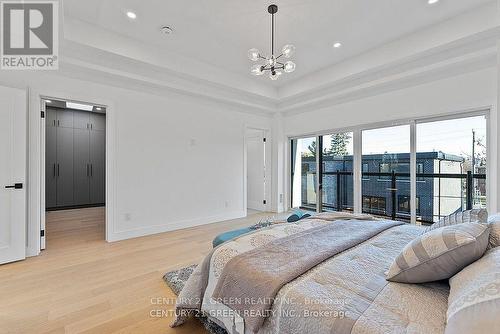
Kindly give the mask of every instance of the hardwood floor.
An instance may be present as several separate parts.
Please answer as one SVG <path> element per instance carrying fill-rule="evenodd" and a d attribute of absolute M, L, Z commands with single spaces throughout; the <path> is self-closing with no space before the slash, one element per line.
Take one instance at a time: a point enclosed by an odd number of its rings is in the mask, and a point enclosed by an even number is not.
<path fill-rule="evenodd" d="M 165 272 L 200 262 L 211 247 L 211 241 L 218 233 L 256 223 L 260 218 L 270 215 L 264 213 L 254 214 L 246 218 L 107 244 L 104 240 L 104 208 L 92 208 L 67 211 L 51 212 L 47 214 L 47 249 L 39 256 L 15 263 L 0 266 L 0 333 L 28 333 L 32 334 L 59 333 L 207 333 L 195 319 L 176 329 L 169 328 L 172 317 L 154 317 L 150 315 L 158 310 L 171 310 L 173 305 L 158 305 L 151 302 L 157 298 L 176 298 L 161 278 Z"/>

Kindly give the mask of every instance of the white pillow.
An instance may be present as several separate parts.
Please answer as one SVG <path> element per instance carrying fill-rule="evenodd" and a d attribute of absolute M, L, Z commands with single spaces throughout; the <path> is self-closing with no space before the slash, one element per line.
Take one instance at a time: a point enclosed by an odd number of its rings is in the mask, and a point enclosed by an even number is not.
<path fill-rule="evenodd" d="M 499 311 L 500 309 L 500 248 L 496 248 L 486 253 L 482 258 L 468 266 L 450 279 L 450 293 L 448 301 L 447 322 L 445 334 L 478 334 L 499 333 L 500 329 Z"/>
<path fill-rule="evenodd" d="M 491 227 L 490 232 L 490 236 L 488 249 L 492 249 L 500 246 L 500 213 L 497 213 L 497 214 L 489 216 L 488 219 L 488 223 Z"/>

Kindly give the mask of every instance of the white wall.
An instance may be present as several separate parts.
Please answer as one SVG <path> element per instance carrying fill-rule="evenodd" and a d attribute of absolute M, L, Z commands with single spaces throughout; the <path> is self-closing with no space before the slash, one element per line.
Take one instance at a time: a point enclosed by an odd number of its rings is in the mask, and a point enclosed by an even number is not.
<path fill-rule="evenodd" d="M 499 148 L 497 132 L 497 68 L 491 68 L 486 69 L 440 80 L 379 95 L 304 113 L 284 117 L 284 133 L 285 137 L 313 134 L 324 131 L 354 127 L 382 122 L 399 121 L 407 119 L 430 117 L 485 107 L 491 107 L 490 134 L 489 148 L 490 162 L 489 170 L 490 200 L 490 209 L 495 210 L 500 207 L 497 200 L 496 185 L 498 171 L 497 164 L 497 149 Z M 288 165 L 285 173 L 288 173 Z M 285 162 L 289 160 L 286 156 Z"/>
<path fill-rule="evenodd" d="M 64 98 L 70 98 L 97 103 L 104 101 L 111 107 L 108 117 L 116 131 L 111 141 L 116 143 L 114 167 L 115 188 L 114 205 L 114 225 L 108 236 L 110 241 L 240 217 L 246 215 L 244 199 L 244 144 L 245 126 L 270 128 L 272 119 L 235 111 L 232 106 L 172 93 L 150 94 L 65 77 L 49 72 L 1 72 L 0 85 L 14 87 L 29 88 L 32 92 L 43 92 L 43 95 Z M 31 138 L 30 155 L 37 151 L 38 138 Z M 38 115 L 37 101 L 30 101 L 31 114 Z M 37 125 L 30 124 L 30 137 L 36 137 Z M 30 220 L 31 225 L 36 217 L 32 216 Z M 31 239 L 27 248 L 33 247 Z"/>
<path fill-rule="evenodd" d="M 409 118 L 419 118 L 461 111 L 473 108 L 496 105 L 496 68 L 483 70 L 432 82 L 375 96 L 304 113 L 285 117 L 285 135 L 301 135 L 325 130 L 356 126 L 373 123 L 395 120 L 403 120 Z"/>

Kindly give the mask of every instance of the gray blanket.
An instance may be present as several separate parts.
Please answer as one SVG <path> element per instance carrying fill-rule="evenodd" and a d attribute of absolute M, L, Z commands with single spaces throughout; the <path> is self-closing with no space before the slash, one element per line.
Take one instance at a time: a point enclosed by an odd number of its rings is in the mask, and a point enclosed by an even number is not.
<path fill-rule="evenodd" d="M 297 233 L 274 241 L 262 246 L 236 256 L 227 263 L 214 291 L 213 298 L 234 310 L 245 320 L 245 327 L 252 332 L 258 332 L 269 313 L 275 298 L 280 289 L 285 285 L 324 261 L 365 241 L 390 228 L 404 224 L 399 222 L 389 221 L 380 221 L 370 224 L 365 221 L 351 220 L 353 221 L 340 221 Z"/>

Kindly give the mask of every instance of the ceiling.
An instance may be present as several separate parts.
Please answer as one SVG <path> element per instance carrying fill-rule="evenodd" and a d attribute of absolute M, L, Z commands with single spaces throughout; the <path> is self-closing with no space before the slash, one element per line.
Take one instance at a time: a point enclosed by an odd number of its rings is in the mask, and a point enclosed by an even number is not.
<path fill-rule="evenodd" d="M 155 46 L 250 77 L 249 69 L 252 64 L 247 58 L 247 50 L 254 47 L 267 54 L 270 43 L 270 16 L 267 12 L 267 6 L 272 2 L 263 0 L 168 0 L 64 0 L 65 15 Z M 277 48 L 289 43 L 297 46 L 297 54 L 292 58 L 297 64 L 297 70 L 280 78 L 278 85 L 322 69 L 418 30 L 448 19 L 463 12 L 485 4 L 492 0 L 443 0 L 432 6 L 424 0 L 276 0 L 279 10 L 277 17 Z M 160 27 L 170 25 L 174 30 L 173 35 L 160 34 Z M 134 11 L 137 15 L 136 21 L 127 18 L 126 11 Z M 336 50 L 332 46 L 335 41 L 341 41 L 344 46 Z M 258 77 L 254 80 L 271 81 L 266 77 Z"/>

